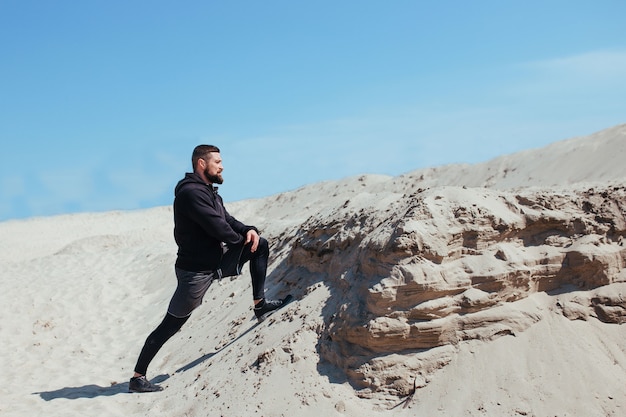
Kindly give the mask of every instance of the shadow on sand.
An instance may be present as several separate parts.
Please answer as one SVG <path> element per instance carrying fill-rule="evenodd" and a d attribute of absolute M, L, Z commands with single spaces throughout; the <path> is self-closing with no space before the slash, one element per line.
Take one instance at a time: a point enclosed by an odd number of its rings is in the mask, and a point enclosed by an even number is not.
<path fill-rule="evenodd" d="M 175 371 L 175 373 L 185 372 L 193 368 L 216 355 L 230 346 L 236 342 L 255 328 L 260 324 L 256 321 L 246 330 L 234 339 L 229 342 L 214 352 L 208 353 L 204 355 L 184 366 Z"/>
<path fill-rule="evenodd" d="M 39 395 L 43 400 L 48 401 L 61 398 L 68 399 L 93 398 L 111 396 L 128 393 L 128 382 L 122 383 L 113 383 L 109 386 L 104 387 L 92 384 L 78 387 L 67 387 L 52 391 L 36 392 L 32 394 Z M 171 376 L 164 374 L 151 379 L 153 383 L 161 383 L 167 380 Z"/>
<path fill-rule="evenodd" d="M 35 392 L 33 395 L 39 395 L 43 400 L 48 401 L 62 398 L 67 399 L 72 399 L 105 397 L 129 393 L 128 388 L 128 382 L 122 383 L 113 383 L 109 386 L 102 386 L 91 384 L 78 387 L 67 387 L 52 391 Z M 237 337 L 218 350 L 204 355 L 175 371 L 175 373 L 179 373 L 187 371 L 197 366 L 230 346 L 255 328 L 259 323 L 255 321 L 251 326 Z M 151 383 L 160 384 L 171 377 L 167 374 L 162 374 L 152 379 Z"/>

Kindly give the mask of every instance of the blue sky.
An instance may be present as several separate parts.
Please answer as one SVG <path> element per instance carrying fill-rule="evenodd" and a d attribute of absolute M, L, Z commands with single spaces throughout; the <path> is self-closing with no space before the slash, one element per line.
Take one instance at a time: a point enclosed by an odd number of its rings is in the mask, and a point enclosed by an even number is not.
<path fill-rule="evenodd" d="M 626 123 L 626 4 L 623 0 L 461 1 L 176 1 L 61 1 L 0 0 L 0 220 L 89 211 L 127 210 L 172 204 L 174 184 L 189 170 L 192 147 L 203 142 L 221 147 L 226 179 L 220 190 L 226 202 L 266 196 L 316 182 L 366 173 L 395 175 L 425 167 L 462 162 L 473 163 Z"/>

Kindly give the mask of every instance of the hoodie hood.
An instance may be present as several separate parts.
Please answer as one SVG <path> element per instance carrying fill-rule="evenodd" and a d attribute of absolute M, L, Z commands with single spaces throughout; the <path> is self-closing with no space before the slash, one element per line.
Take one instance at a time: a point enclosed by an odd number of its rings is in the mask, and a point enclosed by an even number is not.
<path fill-rule="evenodd" d="M 184 178 L 179 181 L 175 188 L 174 193 L 176 197 L 182 189 L 186 186 L 190 184 L 195 184 L 208 187 L 214 190 L 217 190 L 211 184 L 207 184 L 199 175 L 195 173 L 186 173 Z"/>

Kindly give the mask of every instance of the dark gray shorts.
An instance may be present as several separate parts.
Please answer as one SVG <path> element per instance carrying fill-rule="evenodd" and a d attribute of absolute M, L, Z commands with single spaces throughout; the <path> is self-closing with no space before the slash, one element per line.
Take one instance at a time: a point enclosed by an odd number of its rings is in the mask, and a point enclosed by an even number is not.
<path fill-rule="evenodd" d="M 176 317 L 181 318 L 189 316 L 193 310 L 201 305 L 205 294 L 215 279 L 231 276 L 235 276 L 240 275 L 243 264 L 248 260 L 242 256 L 244 245 L 240 244 L 231 247 L 225 250 L 220 267 L 217 271 L 210 272 L 193 272 L 175 268 L 178 284 L 175 292 L 170 302 L 168 309 L 168 313 Z"/>
<path fill-rule="evenodd" d="M 178 318 L 188 317 L 192 312 L 196 308 L 202 304 L 203 297 L 215 278 L 219 278 L 215 272 L 193 272 L 175 268 L 178 284 L 175 292 L 171 299 L 168 309 L 168 313 Z"/>

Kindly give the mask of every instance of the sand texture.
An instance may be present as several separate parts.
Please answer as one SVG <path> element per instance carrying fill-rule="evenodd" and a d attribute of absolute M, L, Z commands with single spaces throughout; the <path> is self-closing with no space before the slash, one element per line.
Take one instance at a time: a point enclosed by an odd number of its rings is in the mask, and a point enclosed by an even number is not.
<path fill-rule="evenodd" d="M 176 284 L 173 266 L 176 254 L 171 207 L 135 211 L 79 214 L 0 222 L 0 338 L 0 372 L 5 382 L 0 389 L 0 416 L 356 416 L 626 416 L 626 132 L 626 124 L 585 137 L 571 139 L 475 165 L 452 165 L 419 170 L 395 177 L 365 175 L 315 184 L 282 194 L 228 204 L 229 212 L 245 223 L 256 225 L 270 242 L 272 251 L 266 293 L 270 299 L 292 293 L 296 300 L 261 324 L 252 318 L 250 272 L 214 283 L 188 323 L 164 346 L 150 366 L 150 378 L 166 387 L 162 393 L 128 394 L 128 380 L 144 340 L 163 317 Z"/>

